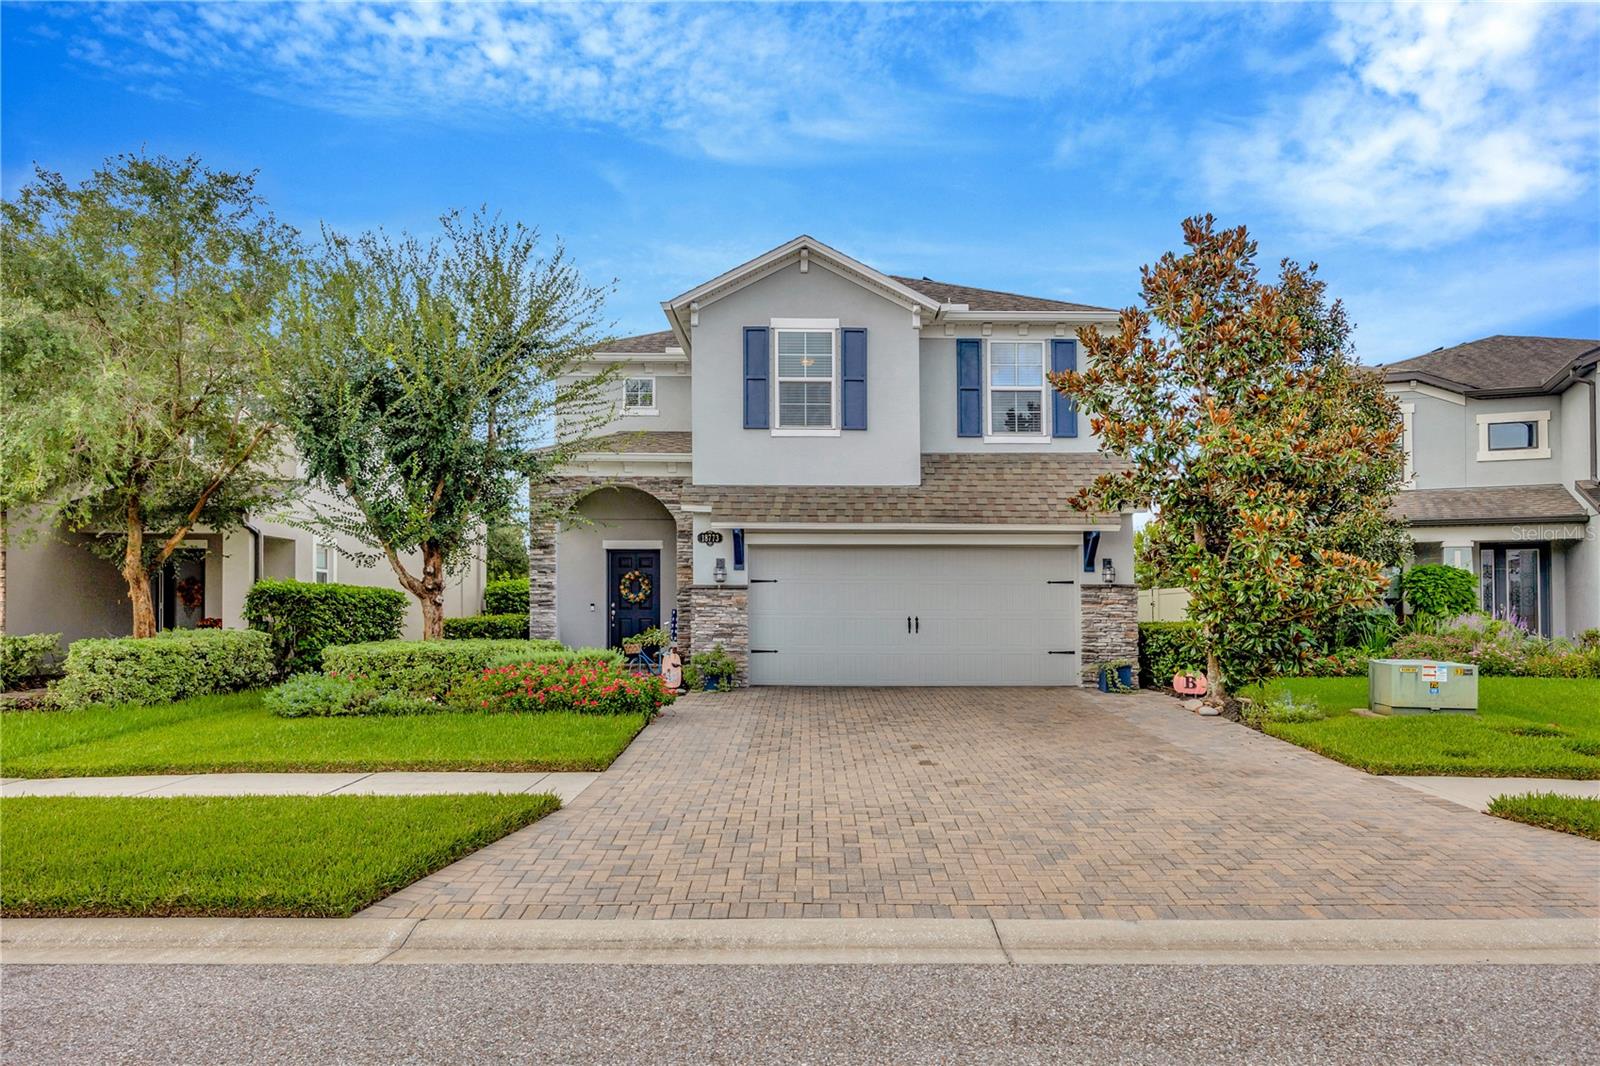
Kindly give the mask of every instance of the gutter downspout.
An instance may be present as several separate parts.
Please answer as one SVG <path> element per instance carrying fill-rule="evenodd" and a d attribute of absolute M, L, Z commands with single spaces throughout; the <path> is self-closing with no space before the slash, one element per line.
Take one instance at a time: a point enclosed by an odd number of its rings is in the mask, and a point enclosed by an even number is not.
<path fill-rule="evenodd" d="M 264 567 L 263 558 L 264 545 L 263 534 L 252 522 L 247 519 L 242 524 L 244 529 L 251 535 L 252 543 L 253 583 L 261 580 Z"/>

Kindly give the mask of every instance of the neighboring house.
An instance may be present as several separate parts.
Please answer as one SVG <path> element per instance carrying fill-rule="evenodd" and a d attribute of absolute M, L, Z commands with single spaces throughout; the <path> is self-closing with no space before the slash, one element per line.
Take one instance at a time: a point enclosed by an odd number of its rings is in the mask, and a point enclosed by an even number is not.
<path fill-rule="evenodd" d="M 560 529 L 533 529 L 532 631 L 576 645 L 612 645 L 650 625 L 675 626 L 679 649 L 689 654 L 722 644 L 756 684 L 1076 685 L 1086 668 L 1136 655 L 1131 514 L 1079 514 L 1066 501 L 1116 461 L 1102 454 L 1085 418 L 1049 386 L 1045 374 L 1078 365 L 1078 327 L 1116 321 L 1108 309 L 882 273 L 804 235 L 662 304 L 670 329 L 607 344 L 596 360 L 621 364 L 617 418 L 600 444 L 567 473 L 586 521 Z"/>
<path fill-rule="evenodd" d="M 392 569 L 379 554 L 371 566 L 359 566 L 358 557 L 378 554 L 345 536 L 332 544 L 290 522 L 294 513 L 255 516 L 246 527 L 222 534 L 200 528 L 191 533 L 151 586 L 160 629 L 196 628 L 202 619 L 218 619 L 225 628 L 243 628 L 242 608 L 247 591 L 260 578 L 287 578 L 310 582 L 334 582 L 401 589 Z M 131 632 L 131 612 L 125 584 L 115 566 L 90 550 L 85 537 L 58 532 L 41 534 L 22 544 L 14 540 L 6 554 L 4 596 L 7 633 L 62 633 L 66 643 L 83 637 L 126 636 Z M 481 610 L 485 568 L 480 558 L 451 580 L 445 599 L 446 616 L 472 615 Z M 313 490 L 297 500 L 293 511 L 304 515 L 327 509 L 330 498 Z M 405 592 L 408 607 L 404 635 L 413 639 L 421 636 L 420 608 L 412 595 Z"/>
<path fill-rule="evenodd" d="M 1404 418 L 1408 486 L 1396 506 L 1411 527 L 1417 563 L 1442 562 L 1468 569 L 1478 577 L 1482 608 L 1499 618 L 1512 618 L 1544 635 L 1571 635 L 1600 624 L 1600 522 L 1600 468 L 1597 464 L 1596 364 L 1600 361 L 1600 340 L 1493 336 L 1384 366 L 1388 390 L 1400 401 Z"/>

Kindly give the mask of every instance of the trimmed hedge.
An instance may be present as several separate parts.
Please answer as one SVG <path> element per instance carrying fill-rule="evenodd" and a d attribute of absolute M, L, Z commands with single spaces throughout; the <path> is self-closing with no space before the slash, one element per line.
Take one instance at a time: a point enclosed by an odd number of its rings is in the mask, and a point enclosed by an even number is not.
<path fill-rule="evenodd" d="M 269 635 L 258 630 L 172 630 L 150 638 L 83 639 L 73 642 L 67 655 L 65 677 L 52 688 L 55 698 L 63 707 L 72 708 L 95 704 L 164 704 L 192 697 L 264 686 L 271 680 L 275 663 Z"/>
<path fill-rule="evenodd" d="M 452 710 L 443 702 L 402 694 L 381 692 L 366 683 L 310 673 L 293 676 L 264 695 L 262 704 L 270 713 L 279 717 L 386 716 L 421 714 Z"/>
<path fill-rule="evenodd" d="M 343 584 L 303 582 L 291 580 L 265 580 L 257 582 L 247 594 L 242 615 L 251 628 L 270 634 L 279 673 L 292 673 L 321 669 L 324 649 L 331 645 L 391 640 L 399 637 L 405 616 L 407 597 L 399 590 Z"/>
<path fill-rule="evenodd" d="M 1400 583 L 1405 600 L 1417 615 L 1432 618 L 1455 618 L 1472 612 L 1478 608 L 1477 578 L 1472 572 L 1455 566 L 1440 564 L 1428 564 L 1415 567 L 1403 573 Z"/>
<path fill-rule="evenodd" d="M 494 662 L 528 659 L 540 653 L 565 653 L 563 646 L 555 640 L 482 640 L 416 641 L 393 640 L 380 642 L 329 646 L 322 656 L 329 677 L 363 682 L 380 691 L 442 699 L 456 682 Z"/>
<path fill-rule="evenodd" d="M 0 689 L 9 690 L 21 682 L 59 672 L 56 668 L 60 657 L 61 633 L 16 635 L 0 634 Z"/>
<path fill-rule="evenodd" d="M 527 577 L 488 581 L 485 586 L 483 611 L 485 615 L 517 614 L 526 618 L 529 612 L 530 582 Z"/>
<path fill-rule="evenodd" d="M 513 614 L 488 614 L 456 618 L 445 618 L 443 624 L 444 638 L 448 640 L 479 639 L 501 639 L 520 640 L 528 638 L 529 615 L 525 612 Z"/>
<path fill-rule="evenodd" d="M 1201 672 L 1205 670 L 1205 658 L 1195 647 L 1197 628 L 1195 623 L 1186 621 L 1146 622 L 1139 624 L 1139 676 L 1141 686 L 1170 686 L 1173 675 L 1185 670 Z"/>

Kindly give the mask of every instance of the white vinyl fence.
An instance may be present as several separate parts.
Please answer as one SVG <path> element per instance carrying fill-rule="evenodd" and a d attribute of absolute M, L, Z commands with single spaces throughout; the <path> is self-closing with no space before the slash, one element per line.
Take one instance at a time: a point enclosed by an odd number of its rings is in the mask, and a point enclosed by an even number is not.
<path fill-rule="evenodd" d="M 1187 619 L 1187 610 L 1190 599 L 1189 591 L 1181 588 L 1164 588 L 1166 589 L 1142 590 L 1138 591 L 1138 613 L 1137 617 L 1139 622 L 1172 621 L 1183 621 Z"/>

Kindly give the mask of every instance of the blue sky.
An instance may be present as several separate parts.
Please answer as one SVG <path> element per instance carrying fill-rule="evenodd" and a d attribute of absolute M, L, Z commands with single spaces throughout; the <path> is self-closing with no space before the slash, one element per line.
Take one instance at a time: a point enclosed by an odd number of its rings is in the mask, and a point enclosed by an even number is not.
<path fill-rule="evenodd" d="M 37 162 L 75 178 L 118 151 L 198 154 L 215 167 L 260 170 L 259 186 L 281 218 L 304 229 L 386 227 L 431 233 L 441 210 L 485 203 L 561 237 L 593 280 L 617 279 L 610 310 L 620 333 L 663 328 L 658 302 L 803 231 L 886 271 L 1122 307 L 1136 296 L 1139 267 L 1176 243 L 1180 218 L 1203 210 L 1252 228 L 1268 264 L 1285 255 L 1315 262 L 1352 311 L 1362 357 L 1376 363 L 1500 331 L 1600 338 L 1600 6 L 905 5 L 702 6 L 28 5 L 5 3 L 0 21 L 0 185 L 13 195 Z"/>

